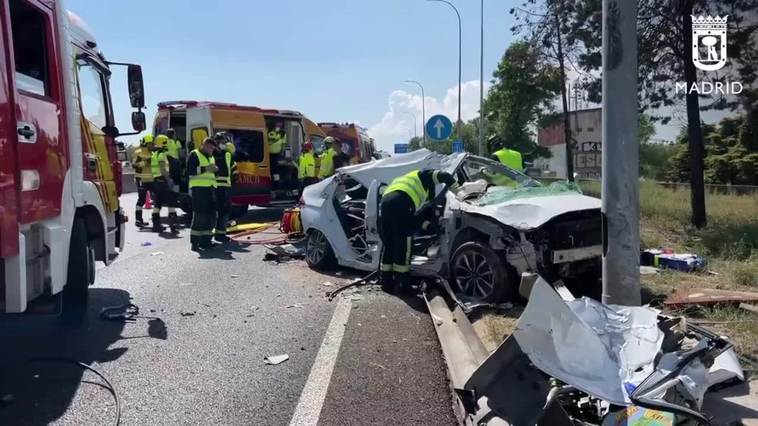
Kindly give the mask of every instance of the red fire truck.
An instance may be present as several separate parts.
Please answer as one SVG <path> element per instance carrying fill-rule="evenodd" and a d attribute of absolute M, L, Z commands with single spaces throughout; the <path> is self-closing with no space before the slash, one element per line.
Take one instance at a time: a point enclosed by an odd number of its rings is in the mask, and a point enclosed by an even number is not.
<path fill-rule="evenodd" d="M 138 110 L 132 113 L 132 125 L 137 132 L 145 130 L 144 99 L 141 69 L 138 65 L 108 62 L 100 51 L 95 39 L 82 21 L 64 8 L 60 0 L 0 0 L 0 43 L 3 47 L 0 60 L 0 313 L 24 313 L 31 301 L 42 296 L 62 295 L 63 307 L 64 317 L 81 317 L 86 309 L 88 286 L 95 281 L 95 261 L 111 263 L 123 246 L 125 216 L 119 204 L 121 189 L 121 162 L 116 137 L 130 133 L 119 133 L 115 125 L 109 90 L 111 66 L 127 66 L 130 102 Z"/>

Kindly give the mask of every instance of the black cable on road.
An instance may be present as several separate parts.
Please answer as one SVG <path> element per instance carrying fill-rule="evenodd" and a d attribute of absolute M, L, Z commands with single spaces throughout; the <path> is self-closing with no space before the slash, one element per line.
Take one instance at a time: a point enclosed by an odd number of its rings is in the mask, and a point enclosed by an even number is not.
<path fill-rule="evenodd" d="M 332 301 L 337 295 L 346 290 L 353 287 L 359 287 L 357 286 L 367 285 L 369 280 L 374 277 L 378 272 L 374 271 L 361 278 L 327 293 L 327 297 L 328 301 Z"/>
<path fill-rule="evenodd" d="M 115 388 L 105 375 L 93 367 L 85 363 L 71 359 L 65 358 L 34 358 L 29 361 L 32 362 L 58 363 L 75 365 L 85 370 L 90 371 L 98 376 L 107 386 L 103 386 L 107 388 L 114 398 L 116 411 L 115 423 L 113 424 L 116 426 L 120 426 L 121 413 L 120 400 L 117 392 Z"/>

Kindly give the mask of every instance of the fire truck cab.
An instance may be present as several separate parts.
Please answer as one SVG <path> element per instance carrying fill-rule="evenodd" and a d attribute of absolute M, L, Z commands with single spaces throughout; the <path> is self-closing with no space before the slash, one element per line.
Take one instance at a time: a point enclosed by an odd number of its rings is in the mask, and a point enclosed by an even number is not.
<path fill-rule="evenodd" d="M 0 186 L 0 313 L 25 313 L 30 302 L 42 296 L 62 295 L 63 317 L 81 318 L 86 311 L 88 286 L 95 282 L 95 261 L 111 264 L 123 246 L 125 216 L 119 202 L 123 148 L 115 141 L 118 136 L 137 133 L 145 129 L 144 98 L 141 68 L 137 65 L 108 62 L 98 48 L 97 41 L 79 17 L 65 10 L 60 0 L 0 0 L 0 46 Z M 116 128 L 109 87 L 111 68 L 116 65 L 127 66 L 129 95 L 132 106 L 138 110 L 131 114 L 135 133 L 122 133 Z"/>

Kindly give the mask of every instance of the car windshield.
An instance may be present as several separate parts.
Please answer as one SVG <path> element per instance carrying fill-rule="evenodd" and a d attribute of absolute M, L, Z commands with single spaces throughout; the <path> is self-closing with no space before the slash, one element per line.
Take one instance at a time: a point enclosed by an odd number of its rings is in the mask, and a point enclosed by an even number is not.
<path fill-rule="evenodd" d="M 478 206 L 483 206 L 502 203 L 515 199 L 522 198 L 528 198 L 557 195 L 566 194 L 583 194 L 578 185 L 572 182 L 558 181 L 546 186 L 540 185 L 538 182 L 536 186 L 523 186 L 515 188 L 500 186 L 491 188 L 473 203 Z"/>
<path fill-rule="evenodd" d="M 490 185 L 513 189 L 527 187 L 541 187 L 539 182 L 521 173 L 495 161 L 480 157 L 471 156 L 465 160 L 461 167 L 461 171 L 465 176 L 466 182 L 474 182 L 480 180 L 484 180 Z"/>

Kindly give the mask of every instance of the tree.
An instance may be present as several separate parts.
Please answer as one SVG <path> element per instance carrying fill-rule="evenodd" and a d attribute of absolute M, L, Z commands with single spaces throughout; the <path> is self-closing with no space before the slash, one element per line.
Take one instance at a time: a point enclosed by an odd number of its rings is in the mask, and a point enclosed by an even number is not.
<path fill-rule="evenodd" d="M 533 130 L 543 116 L 552 112 L 552 102 L 560 90 L 560 76 L 556 67 L 549 63 L 536 46 L 534 41 L 516 41 L 509 46 L 493 74 L 493 85 L 490 89 L 486 101 L 487 122 L 491 130 L 502 138 L 508 147 L 522 152 L 525 156 L 534 158 L 551 156 L 549 150 L 536 144 Z"/>
<path fill-rule="evenodd" d="M 721 81 L 726 76 L 739 77 L 742 81 L 752 83 L 756 80 L 756 65 L 758 61 L 758 24 L 755 19 L 755 12 L 758 8 L 758 0 L 715 1 L 697 0 L 638 0 L 638 15 L 637 19 L 639 50 L 638 64 L 640 104 L 642 109 L 655 110 L 662 107 L 672 107 L 681 104 L 682 95 L 676 93 L 676 82 L 685 82 L 689 88 L 698 81 Z M 700 229 L 707 224 L 704 190 L 704 167 L 705 147 L 700 115 L 700 110 L 734 108 L 740 105 L 738 98 L 723 96 L 705 97 L 688 90 L 684 97 L 687 116 L 689 179 L 691 190 L 692 224 Z M 729 33 L 728 54 L 730 66 L 719 72 L 697 72 L 693 62 L 692 14 L 729 15 Z M 581 40 L 586 50 L 579 58 L 579 63 L 585 71 L 598 73 L 601 62 L 600 48 L 602 15 L 600 0 L 577 0 L 575 6 L 568 11 L 574 15 L 567 19 L 571 34 Z M 747 95 L 742 96 L 742 106 L 753 120 L 747 122 L 752 136 L 758 135 L 758 103 L 749 100 L 749 95 L 758 98 L 754 90 L 746 90 Z M 591 101 L 600 102 L 600 79 L 595 79 L 588 87 Z M 665 124 L 669 117 L 660 117 Z M 702 106 L 700 100 L 710 99 Z"/>
<path fill-rule="evenodd" d="M 566 70 L 567 62 L 577 69 L 573 64 L 584 54 L 585 49 L 581 39 L 571 34 L 571 30 L 578 25 L 571 21 L 577 15 L 575 1 L 571 0 L 526 0 L 521 7 L 509 9 L 519 23 L 512 29 L 514 33 L 523 35 L 528 34 L 529 39 L 535 41 L 542 47 L 541 51 L 551 59 L 557 68 L 559 76 L 559 87 L 561 98 L 564 126 L 564 139 L 566 143 L 566 155 L 567 177 L 569 181 L 573 181 L 573 158 L 572 154 L 575 143 L 571 133 L 568 103 Z"/>

